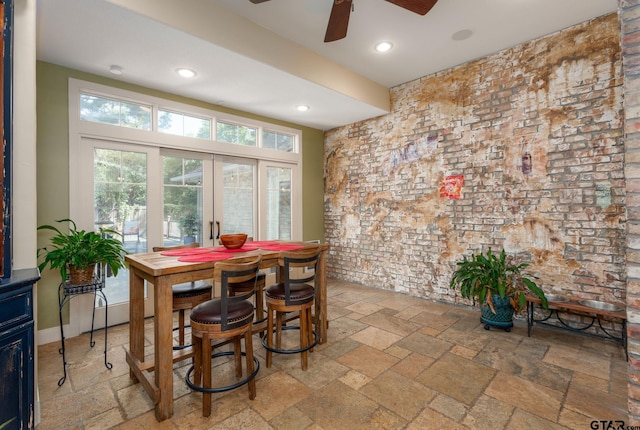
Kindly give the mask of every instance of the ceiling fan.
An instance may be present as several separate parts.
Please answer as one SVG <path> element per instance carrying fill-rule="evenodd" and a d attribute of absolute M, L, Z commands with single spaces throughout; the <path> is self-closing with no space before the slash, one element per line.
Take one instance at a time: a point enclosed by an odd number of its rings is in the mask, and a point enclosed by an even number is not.
<path fill-rule="evenodd" d="M 335 41 L 346 37 L 349 19 L 352 8 L 352 4 L 353 0 L 334 0 L 326 32 L 324 42 L 330 42 Z M 424 15 L 431 10 L 438 0 L 385 0 L 417 14 Z M 270 0 L 249 0 L 255 4 L 265 2 Z"/>

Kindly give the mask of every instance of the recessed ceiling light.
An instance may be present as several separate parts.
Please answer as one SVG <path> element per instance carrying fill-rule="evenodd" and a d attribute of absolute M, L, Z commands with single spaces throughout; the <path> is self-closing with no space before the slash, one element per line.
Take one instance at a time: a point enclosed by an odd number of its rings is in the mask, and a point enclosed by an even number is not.
<path fill-rule="evenodd" d="M 117 75 L 121 75 L 122 73 L 122 69 L 121 67 L 116 65 L 112 65 L 110 68 L 110 72 L 113 74 Z"/>
<path fill-rule="evenodd" d="M 176 71 L 179 75 L 185 78 L 192 78 L 196 76 L 196 72 L 190 69 L 184 68 L 180 68 L 176 69 Z"/>
<path fill-rule="evenodd" d="M 386 52 L 392 49 L 393 45 L 391 42 L 384 41 L 384 42 L 377 43 L 374 48 L 377 52 Z"/>
<path fill-rule="evenodd" d="M 455 32 L 451 37 L 452 39 L 458 41 L 464 40 L 470 38 L 473 33 L 473 31 L 469 29 L 465 29 Z"/>
<path fill-rule="evenodd" d="M 307 105 L 299 105 L 295 108 L 299 111 L 304 112 L 310 110 L 310 107 Z"/>

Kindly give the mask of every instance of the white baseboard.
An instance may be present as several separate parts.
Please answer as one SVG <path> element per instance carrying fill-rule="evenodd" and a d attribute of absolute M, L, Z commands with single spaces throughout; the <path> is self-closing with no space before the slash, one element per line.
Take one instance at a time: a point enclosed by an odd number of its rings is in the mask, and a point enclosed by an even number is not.
<path fill-rule="evenodd" d="M 54 327 L 42 330 L 38 330 L 36 334 L 36 345 L 42 345 L 47 344 L 53 342 L 61 342 L 60 330 L 59 326 Z M 70 325 L 64 325 L 63 327 L 65 334 L 65 338 L 68 338 L 77 336 L 81 333 L 70 333 Z"/>

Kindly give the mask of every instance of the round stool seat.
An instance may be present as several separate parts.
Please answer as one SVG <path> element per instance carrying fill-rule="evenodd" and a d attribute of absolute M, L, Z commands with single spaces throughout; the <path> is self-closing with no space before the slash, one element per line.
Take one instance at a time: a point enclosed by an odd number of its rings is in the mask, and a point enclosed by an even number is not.
<path fill-rule="evenodd" d="M 196 322 L 202 324 L 222 324 L 222 309 L 220 300 L 211 300 L 200 304 L 192 309 L 190 317 L 192 322 Z M 247 301 L 228 302 L 228 312 L 227 319 L 229 323 L 233 323 L 234 325 L 246 319 L 253 320 L 253 304 Z"/>
<path fill-rule="evenodd" d="M 307 303 L 314 300 L 315 295 L 315 291 L 312 286 L 305 284 L 290 285 L 290 297 L 289 304 L 300 304 Z M 285 283 L 279 283 L 271 286 L 266 290 L 267 299 L 280 300 L 284 301 L 286 299 L 285 288 Z"/>
<path fill-rule="evenodd" d="M 194 283 L 186 283 L 174 285 L 172 287 L 173 296 L 183 298 L 195 296 L 212 292 L 212 285 L 205 282 L 196 282 Z"/>

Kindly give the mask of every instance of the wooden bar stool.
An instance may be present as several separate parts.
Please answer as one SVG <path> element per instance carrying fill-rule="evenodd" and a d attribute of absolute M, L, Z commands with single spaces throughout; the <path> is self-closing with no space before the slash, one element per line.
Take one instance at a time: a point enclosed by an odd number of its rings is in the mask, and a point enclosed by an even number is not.
<path fill-rule="evenodd" d="M 229 292 L 230 296 L 234 296 L 238 294 L 244 294 L 255 288 L 256 293 L 255 298 L 255 315 L 254 324 L 262 322 L 266 319 L 264 312 L 264 291 L 266 284 L 266 276 L 264 272 L 260 271 L 258 274 L 257 281 L 252 279 L 244 282 L 229 283 Z M 247 243 L 253 242 L 253 237 L 247 237 Z"/>
<path fill-rule="evenodd" d="M 204 281 L 199 281 L 195 282 L 172 285 L 173 295 L 173 311 L 178 313 L 178 331 L 179 337 L 178 346 L 174 346 L 174 349 L 182 349 L 189 346 L 185 344 L 185 327 L 185 311 L 192 309 L 199 304 L 211 299 L 213 289 L 212 284 Z M 170 246 L 159 246 L 153 247 L 153 251 L 157 252 L 176 249 L 189 248 L 194 248 L 199 247 L 199 242 L 194 242 L 189 244 Z"/>
<path fill-rule="evenodd" d="M 249 397 L 252 401 L 256 395 L 255 377 L 260 369 L 259 361 L 253 356 L 252 332 L 254 308 L 250 300 L 255 293 L 255 288 L 241 295 L 228 296 L 229 282 L 246 282 L 257 279 L 261 259 L 261 256 L 246 263 L 217 262 L 214 269 L 214 281 L 221 284 L 221 299 L 211 300 L 198 305 L 192 311 L 190 316 L 192 341 L 194 348 L 194 365 L 186 372 L 185 381 L 190 388 L 203 393 L 203 416 L 208 417 L 211 413 L 211 394 L 231 390 L 248 383 Z M 212 358 L 234 355 L 236 378 L 242 378 L 242 354 L 246 359 L 246 377 L 232 384 L 218 387 L 212 387 Z M 212 339 L 233 339 L 234 351 L 212 353 Z M 241 338 L 245 341 L 245 352 L 241 351 Z M 193 381 L 190 379 L 193 372 Z"/>
<path fill-rule="evenodd" d="M 267 314 L 267 329 L 266 336 L 262 339 L 262 343 L 266 350 L 266 364 L 268 369 L 272 364 L 272 353 L 289 354 L 301 353 L 301 370 L 306 370 L 308 366 L 308 353 L 317 343 L 317 335 L 313 329 L 312 311 L 315 295 L 315 288 L 308 283 L 315 280 L 316 270 L 320 252 L 319 246 L 298 251 L 283 252 L 279 260 L 279 264 L 281 273 L 280 282 L 267 288 L 266 292 Z M 300 348 L 282 349 L 282 330 L 291 330 L 294 329 L 300 330 Z M 299 326 L 283 326 L 283 318 L 287 312 L 299 311 Z M 305 277 L 303 273 L 292 278 L 291 269 L 297 268 L 303 270 L 310 267 L 314 268 L 312 274 Z M 274 332 L 276 336 L 275 347 L 273 340 Z"/>

